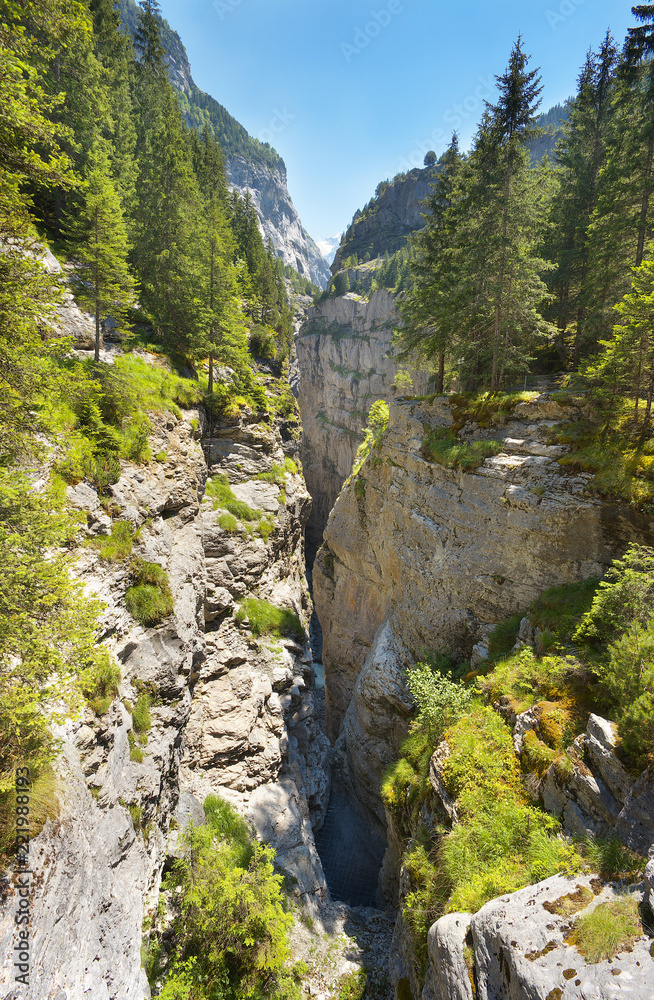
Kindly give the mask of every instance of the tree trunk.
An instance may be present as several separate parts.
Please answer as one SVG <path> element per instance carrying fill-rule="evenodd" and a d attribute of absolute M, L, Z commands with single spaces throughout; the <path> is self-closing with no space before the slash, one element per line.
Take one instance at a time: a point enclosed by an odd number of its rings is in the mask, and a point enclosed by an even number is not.
<path fill-rule="evenodd" d="M 645 243 L 647 231 L 647 219 L 649 207 L 649 185 L 652 172 L 652 168 L 654 156 L 654 136 L 651 136 L 648 143 L 648 147 L 645 174 L 644 189 L 643 187 L 641 210 L 639 225 L 637 250 L 635 267 L 641 266 L 643 260 Z"/>
<path fill-rule="evenodd" d="M 438 394 L 442 394 L 444 387 L 444 378 L 445 356 L 444 351 L 439 354 L 439 366 L 437 384 L 436 390 Z"/>

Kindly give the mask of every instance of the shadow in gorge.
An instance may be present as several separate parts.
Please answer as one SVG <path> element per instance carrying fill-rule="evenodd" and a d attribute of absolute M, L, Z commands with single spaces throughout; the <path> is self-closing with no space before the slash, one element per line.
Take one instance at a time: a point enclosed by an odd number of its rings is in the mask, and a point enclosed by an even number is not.
<path fill-rule="evenodd" d="M 368 825 L 357 813 L 348 795 L 334 786 L 332 790 L 324 824 L 314 837 L 332 899 L 345 902 L 352 907 L 378 907 L 377 889 L 385 848 L 383 842 L 372 835 Z"/>

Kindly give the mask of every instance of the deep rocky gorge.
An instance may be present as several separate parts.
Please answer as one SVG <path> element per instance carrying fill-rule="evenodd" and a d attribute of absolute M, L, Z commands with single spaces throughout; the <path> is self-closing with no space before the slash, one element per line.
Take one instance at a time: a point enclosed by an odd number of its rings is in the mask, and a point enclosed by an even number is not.
<path fill-rule="evenodd" d="M 309 964 L 305 987 L 311 997 L 338 998 L 342 975 L 363 965 L 388 971 L 388 998 L 558 1000 L 651 996 L 651 939 L 643 938 L 612 962 L 588 963 L 569 941 L 570 920 L 555 911 L 561 899 L 579 893 L 581 914 L 614 898 L 619 888 L 585 875 L 552 878 L 492 901 L 475 914 L 447 914 L 429 930 L 427 976 L 420 976 L 401 909 L 406 889 L 399 835 L 379 796 L 382 773 L 397 754 L 413 708 L 403 672 L 424 649 L 449 649 L 476 662 L 486 656 L 490 625 L 525 609 L 546 588 L 601 573 L 631 540 L 653 544 L 652 520 L 589 493 L 589 477 L 568 472 L 557 463 L 563 447 L 551 444 L 548 430 L 555 422 L 576 417 L 575 409 L 546 396 L 519 405 L 492 432 L 470 421 L 460 432 L 468 442 L 500 435 L 503 450 L 468 473 L 428 462 L 421 447 L 427 431 L 453 424 L 449 399 L 397 399 L 391 385 L 396 368 L 387 356 L 395 314 L 390 294 L 327 299 L 298 335 L 299 395 L 305 424 L 302 444 L 291 421 L 247 411 L 209 427 L 201 408 L 152 418 L 151 451 L 160 459 L 143 465 L 122 462 L 120 479 L 104 499 L 85 482 L 68 489 L 69 502 L 84 515 L 75 556 L 76 573 L 105 604 L 100 637 L 122 666 L 119 696 L 99 718 L 91 709 L 60 728 L 59 814 L 32 843 L 34 952 L 31 989 L 15 992 L 7 958 L 0 973 L 4 1000 L 141 1000 L 151 993 L 140 959 L 158 909 L 162 872 L 178 851 L 179 831 L 188 821 L 203 822 L 202 802 L 210 792 L 225 797 L 276 850 L 294 908 L 293 954 Z M 647 854 L 654 839 L 654 781 L 647 771 L 634 782 L 617 759 L 612 724 L 593 715 L 578 747 L 580 763 L 564 781 L 553 771 L 541 785 L 542 802 L 573 836 L 614 832 L 639 853 Z M 372 842 L 388 845 L 379 883 L 379 910 L 354 908 L 331 898 L 314 838 L 326 816 L 331 786 L 360 812 Z M 314 598 L 322 627 L 326 693 L 326 734 L 309 640 L 257 638 L 235 612 L 252 594 L 298 614 L 306 631 L 312 606 L 305 573 L 304 535 L 312 502 L 301 472 L 292 471 L 300 453 L 319 514 L 312 541 L 316 546 L 328 507 L 335 501 L 313 571 Z M 155 628 L 140 626 L 125 608 L 126 566 L 102 561 L 97 544 L 121 519 L 140 529 L 134 553 L 168 571 L 175 613 Z M 216 473 L 227 476 L 235 498 L 263 512 L 272 532 L 227 528 L 205 487 Z M 390 422 L 383 443 L 336 497 L 351 468 L 366 410 L 377 397 L 390 402 Z M 152 694 L 152 725 L 142 746 L 134 737 L 134 705 L 143 690 Z M 5 884 L 0 924 L 3 955 L 10 956 L 15 896 Z M 641 883 L 631 891 L 654 906 L 654 856 Z M 528 712 L 512 719 L 516 749 L 537 718 Z M 443 791 L 436 754 L 429 775 L 436 797 Z M 519 641 L 536 640 L 525 617 Z M 285 466 L 283 485 L 264 474 Z M 110 364 L 115 347 L 101 355 Z"/>

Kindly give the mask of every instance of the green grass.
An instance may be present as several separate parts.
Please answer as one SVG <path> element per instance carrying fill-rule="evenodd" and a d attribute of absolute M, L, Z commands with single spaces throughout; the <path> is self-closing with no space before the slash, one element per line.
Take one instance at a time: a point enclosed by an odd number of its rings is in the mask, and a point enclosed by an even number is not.
<path fill-rule="evenodd" d="M 574 944 L 589 964 L 593 964 L 612 958 L 621 952 L 630 949 L 635 941 L 642 933 L 642 926 L 638 911 L 638 901 L 633 897 L 624 897 L 599 905 L 592 911 L 579 919 L 571 936 L 567 939 L 569 944 Z"/>
<path fill-rule="evenodd" d="M 297 615 L 290 610 L 278 608 L 266 601 L 251 597 L 244 600 L 235 616 L 236 621 L 243 622 L 247 619 L 251 632 L 257 637 L 266 634 L 278 637 L 287 636 L 294 638 L 302 638 L 304 634 L 304 629 Z"/>
<path fill-rule="evenodd" d="M 213 499 L 214 510 L 225 510 L 241 521 L 254 522 L 260 521 L 263 516 L 262 511 L 252 509 L 245 502 L 237 500 L 232 491 L 228 478 L 225 474 L 218 474 L 207 482 L 206 495 Z"/>
<path fill-rule="evenodd" d="M 230 533 L 236 533 L 240 531 L 240 526 L 239 522 L 232 514 L 226 513 L 221 513 L 216 520 L 220 528 Z"/>
<path fill-rule="evenodd" d="M 603 838 L 587 838 L 581 846 L 584 856 L 593 871 L 597 872 L 605 881 L 622 880 L 637 880 L 642 877 L 645 859 L 628 849 L 615 835 Z"/>
<path fill-rule="evenodd" d="M 100 557 L 104 562 L 113 562 L 123 560 L 132 554 L 136 534 L 130 522 L 123 520 L 119 520 L 113 524 L 111 534 L 106 536 L 97 536 L 91 540 L 91 544 L 98 549 Z"/>
<path fill-rule="evenodd" d="M 102 715 L 106 712 L 117 695 L 121 677 L 120 668 L 115 662 L 107 650 L 100 647 L 94 650 L 94 661 L 80 676 L 81 689 L 86 699 L 97 714 Z"/>
<path fill-rule="evenodd" d="M 510 653 L 517 639 L 521 621 L 524 616 L 519 613 L 500 623 L 493 629 L 489 636 L 489 661 L 493 661 L 499 657 L 504 656 Z"/>
<path fill-rule="evenodd" d="M 129 730 L 127 735 L 130 753 L 130 760 L 134 762 L 141 763 L 144 761 L 144 751 L 137 745 L 137 741 L 133 731 Z"/>
<path fill-rule="evenodd" d="M 166 571 L 156 563 L 150 563 L 140 560 L 136 560 L 132 568 L 133 585 L 126 592 L 125 599 L 128 610 L 142 625 L 151 626 L 157 624 L 170 614 L 174 608 L 174 601 Z"/>
<path fill-rule="evenodd" d="M 487 427 L 497 423 L 504 423 L 502 417 L 509 416 L 518 404 L 524 402 L 529 402 L 537 397 L 540 393 L 532 391 L 520 391 L 511 393 L 494 393 L 488 392 L 458 393 L 449 397 L 455 424 L 458 428 L 469 422 L 475 422 L 481 427 Z"/>
<path fill-rule="evenodd" d="M 459 440 L 451 428 L 436 428 L 429 431 L 422 443 L 421 454 L 425 460 L 449 468 L 459 468 L 463 471 L 471 471 L 480 466 L 486 458 L 499 454 L 503 449 L 503 445 L 499 442 L 494 440 L 465 443 Z"/>
<path fill-rule="evenodd" d="M 649 428 L 641 423 L 635 427 L 633 420 L 633 401 L 617 398 L 608 405 L 600 399 L 595 400 L 593 415 L 578 421 L 561 424 L 552 430 L 552 441 L 570 446 L 570 451 L 559 460 L 559 464 L 571 470 L 593 474 L 592 488 L 598 493 L 609 498 L 623 501 L 649 512 L 654 508 L 654 439 Z"/>
<path fill-rule="evenodd" d="M 147 733 L 151 729 L 152 722 L 150 710 L 151 704 L 151 699 L 147 690 L 140 693 L 132 714 L 133 724 L 133 728 L 136 733 L 140 735 Z"/>

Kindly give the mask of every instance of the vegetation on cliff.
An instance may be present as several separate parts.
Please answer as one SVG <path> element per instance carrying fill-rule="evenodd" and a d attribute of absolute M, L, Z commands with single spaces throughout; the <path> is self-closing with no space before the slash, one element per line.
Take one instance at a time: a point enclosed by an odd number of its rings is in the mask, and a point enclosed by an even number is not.
<path fill-rule="evenodd" d="M 490 636 L 490 656 L 483 673 L 469 673 L 469 664 L 455 665 L 442 653 L 408 671 L 407 683 L 417 707 L 400 759 L 386 771 L 381 795 L 405 846 L 404 863 L 410 885 L 404 896 L 403 915 L 414 936 L 417 955 L 424 968 L 427 931 L 441 913 L 465 910 L 474 912 L 491 899 L 552 875 L 592 867 L 607 878 L 629 878 L 638 872 L 642 861 L 614 840 L 573 844 L 561 836 L 559 823 L 536 805 L 538 786 L 551 768 L 565 780 L 579 759 L 573 740 L 585 730 L 591 711 L 615 719 L 621 758 L 635 776 L 653 761 L 654 682 L 652 645 L 654 625 L 654 550 L 632 544 L 601 581 L 591 580 L 549 590 L 526 613 L 536 632 L 536 645 L 513 650 L 522 615 L 500 624 Z M 510 722 L 530 708 L 536 723 L 524 733 L 519 754 L 514 749 Z M 592 927 L 588 929 L 588 952 L 595 952 Z"/>

